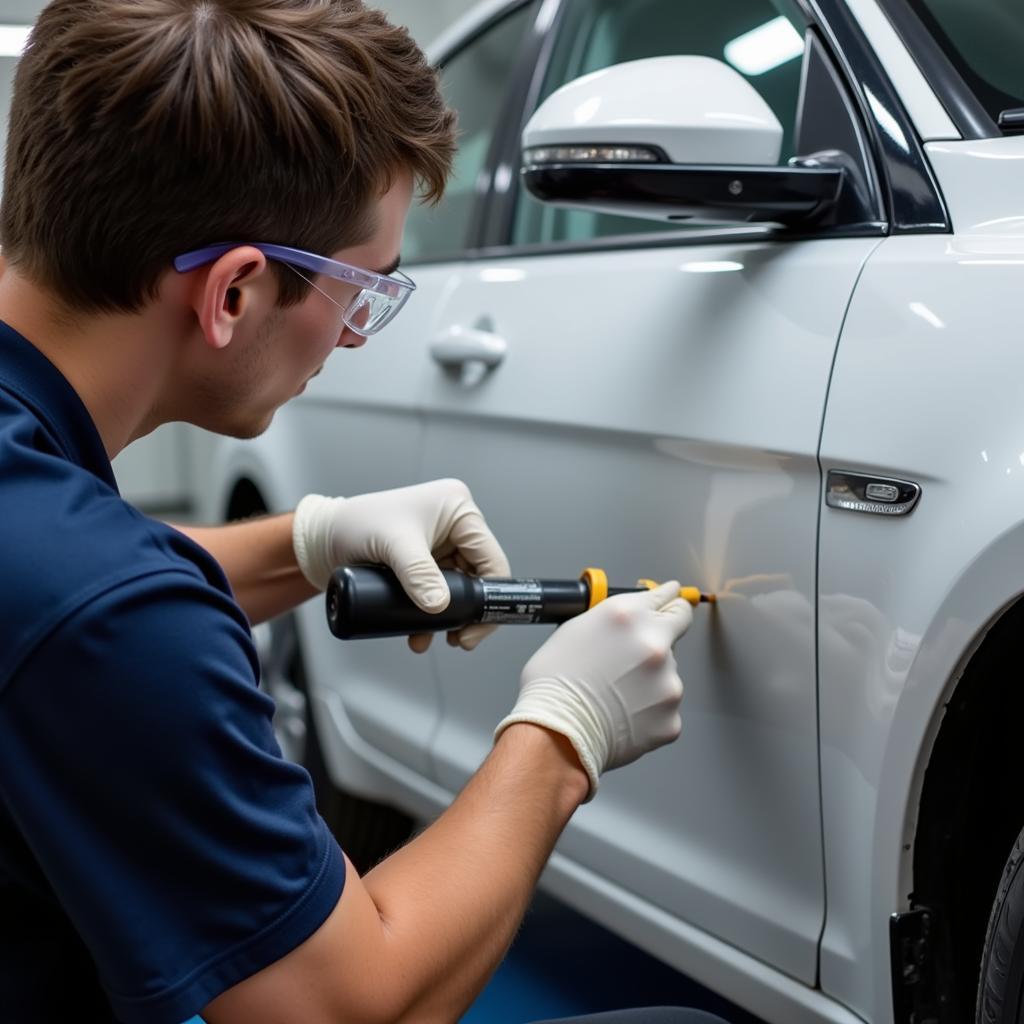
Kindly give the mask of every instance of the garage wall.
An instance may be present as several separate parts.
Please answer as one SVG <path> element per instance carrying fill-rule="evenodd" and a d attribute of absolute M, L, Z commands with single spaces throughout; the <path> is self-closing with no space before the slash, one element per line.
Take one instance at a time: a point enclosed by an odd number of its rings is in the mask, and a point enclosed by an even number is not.
<path fill-rule="evenodd" d="M 194 494 L 205 478 L 212 447 L 211 438 L 200 430 L 181 424 L 169 424 L 133 444 L 114 461 L 114 469 L 122 492 L 128 499 L 144 508 L 161 511 L 195 506 Z M 473 5 L 471 0 L 392 0 L 376 4 L 395 21 L 408 27 L 416 39 L 424 46 Z M 0 24 L 31 24 L 45 4 L 39 0 L 0 0 Z M 16 58 L 0 56 L 0 138 L 5 137 Z"/>

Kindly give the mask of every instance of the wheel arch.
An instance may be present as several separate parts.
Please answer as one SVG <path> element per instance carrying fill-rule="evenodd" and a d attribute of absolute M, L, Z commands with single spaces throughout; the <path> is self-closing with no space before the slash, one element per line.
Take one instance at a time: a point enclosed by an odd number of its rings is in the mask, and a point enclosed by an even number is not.
<path fill-rule="evenodd" d="M 268 506 L 259 487 L 249 475 L 242 475 L 234 481 L 229 492 L 224 512 L 224 519 L 229 522 L 263 514 L 268 511 Z"/>
<path fill-rule="evenodd" d="M 886 759 L 890 760 L 916 728 L 920 733 L 904 808 L 899 876 L 900 910 L 923 907 L 933 912 L 932 955 L 942 1024 L 970 1020 L 988 913 L 1006 857 L 1024 822 L 1024 799 L 1000 799 L 1001 784 L 1014 766 L 1014 726 L 1024 720 L 1024 687 L 1015 684 L 1013 669 L 1024 633 L 1024 524 L 1015 524 L 975 560 L 946 599 L 922 643 L 895 714 Z"/>
<path fill-rule="evenodd" d="M 1024 600 L 1018 599 L 995 615 L 975 649 L 970 653 L 938 710 L 934 739 L 922 760 L 911 850 L 913 883 L 909 896 L 910 907 L 927 907 L 933 917 L 933 956 L 943 1022 L 971 1020 L 987 920 L 1006 858 L 1024 823 L 1024 800 L 1007 799 L 1005 783 L 1019 764 L 1014 739 L 1024 715 L 1024 692 L 1013 671 L 1024 632 Z"/>

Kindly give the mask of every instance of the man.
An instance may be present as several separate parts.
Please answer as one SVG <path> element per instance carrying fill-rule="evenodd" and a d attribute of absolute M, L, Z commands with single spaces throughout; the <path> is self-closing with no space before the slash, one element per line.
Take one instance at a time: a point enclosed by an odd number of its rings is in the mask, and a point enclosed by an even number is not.
<path fill-rule="evenodd" d="M 338 347 L 355 349 L 399 311 L 412 285 L 396 272 L 405 217 L 417 186 L 431 199 L 441 196 L 456 141 L 432 70 L 406 34 L 354 0 L 55 0 L 41 15 L 16 76 L 0 221 L 5 267 L 0 283 L 0 514 L 3 518 L 0 680 L 0 1001 L 4 1021 L 114 1021 L 174 1024 L 201 1012 L 209 1023 L 457 1020 L 505 953 L 555 840 L 577 806 L 596 793 L 599 775 L 677 737 L 682 689 L 670 648 L 691 622 L 674 584 L 607 602 L 559 629 L 523 670 L 519 702 L 498 728 L 493 752 L 447 813 L 415 840 L 359 879 L 317 815 L 307 774 L 279 756 L 248 627 L 322 591 L 332 566 L 345 561 L 388 562 L 421 607 L 439 611 L 449 600 L 437 561 L 484 574 L 507 573 L 508 563 L 464 485 L 452 480 L 348 499 L 308 496 L 293 515 L 187 534 L 143 517 L 118 497 L 109 459 L 163 422 L 184 421 L 237 437 L 257 436 Z M 452 639 L 470 649 L 484 636 L 478 627 Z"/>

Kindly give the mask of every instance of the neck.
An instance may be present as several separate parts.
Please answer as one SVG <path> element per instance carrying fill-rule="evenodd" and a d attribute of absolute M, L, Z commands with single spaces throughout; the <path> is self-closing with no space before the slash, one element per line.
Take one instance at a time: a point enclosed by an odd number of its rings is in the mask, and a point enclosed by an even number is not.
<path fill-rule="evenodd" d="M 60 370 L 87 408 L 97 428 L 109 458 L 113 459 L 126 445 L 173 418 L 162 409 L 161 396 L 167 389 L 174 367 L 175 351 L 165 325 L 160 324 L 152 306 L 137 314 L 70 314 L 48 293 L 8 266 L 0 277 L 0 318 L 24 336 Z"/>

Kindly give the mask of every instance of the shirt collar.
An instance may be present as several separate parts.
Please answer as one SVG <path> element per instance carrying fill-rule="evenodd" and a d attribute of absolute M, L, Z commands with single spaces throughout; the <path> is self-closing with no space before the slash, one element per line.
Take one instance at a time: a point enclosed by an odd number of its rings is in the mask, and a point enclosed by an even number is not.
<path fill-rule="evenodd" d="M 6 323 L 0 320 L 0 386 L 26 405 L 42 424 L 53 441 L 69 460 L 94 474 L 116 491 L 117 487 L 110 462 L 95 424 L 81 399 L 64 376 L 33 344 Z"/>

